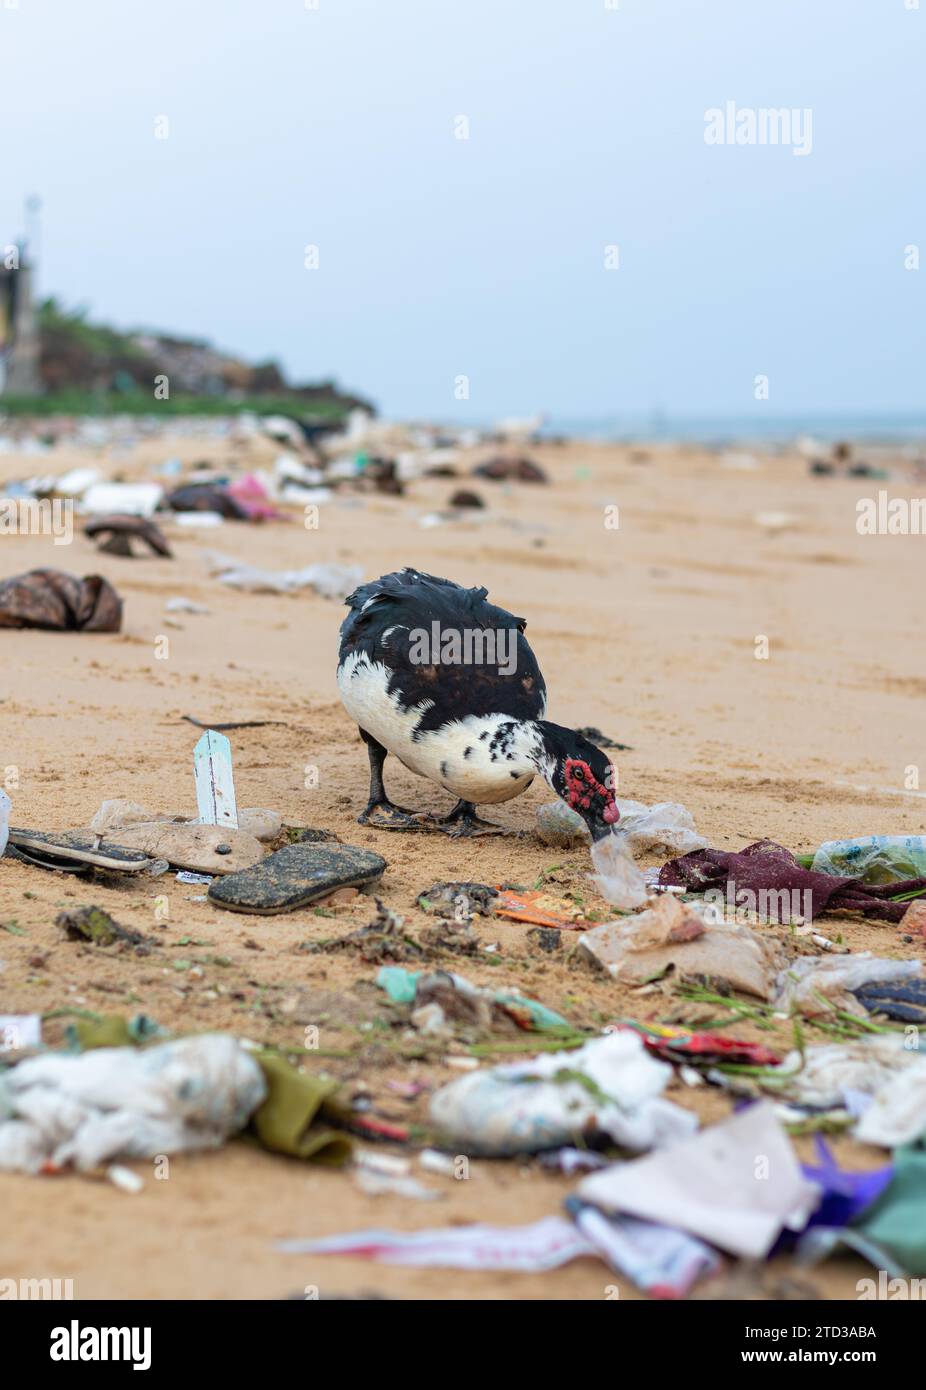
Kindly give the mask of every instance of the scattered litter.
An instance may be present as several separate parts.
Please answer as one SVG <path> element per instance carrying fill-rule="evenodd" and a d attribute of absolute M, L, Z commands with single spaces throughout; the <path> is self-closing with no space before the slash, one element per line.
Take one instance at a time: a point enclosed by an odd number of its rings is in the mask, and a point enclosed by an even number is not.
<path fill-rule="evenodd" d="M 536 926 L 529 929 L 526 935 L 526 939 L 540 950 L 548 954 L 554 953 L 560 949 L 562 943 L 561 930 L 557 928 Z"/>
<path fill-rule="evenodd" d="M 529 1031 L 573 1031 L 567 1020 L 537 1001 L 522 995 L 519 991 L 483 989 L 459 975 L 443 971 L 429 973 L 415 972 L 396 966 L 383 966 L 377 976 L 376 984 L 386 992 L 394 1003 L 426 1005 L 438 1004 L 445 1015 L 486 1028 L 500 1016 L 515 1023 L 518 1028 Z"/>
<path fill-rule="evenodd" d="M 128 557 L 133 557 L 132 540 L 137 540 L 151 552 L 166 558 L 172 558 L 172 553 L 162 531 L 153 521 L 137 516 L 113 514 L 99 517 L 86 523 L 84 530 L 86 535 L 98 542 L 97 548 L 102 553 Z"/>
<path fill-rule="evenodd" d="M 648 1051 L 664 1061 L 692 1066 L 716 1067 L 728 1064 L 764 1067 L 781 1065 L 782 1057 L 763 1045 L 735 1039 L 719 1033 L 690 1031 L 681 1027 L 665 1026 L 629 1021 L 621 1025 L 639 1033 Z"/>
<path fill-rule="evenodd" d="M 900 1147 L 894 1154 L 894 1174 L 892 1180 L 855 1223 L 857 1232 L 879 1250 L 886 1252 L 898 1272 L 921 1277 L 926 1274 L 926 1151 L 921 1144 Z M 885 1262 L 878 1260 L 879 1266 L 884 1267 Z"/>
<path fill-rule="evenodd" d="M 495 915 L 500 918 L 532 924 L 557 930 L 573 930 L 580 929 L 586 924 L 548 910 L 544 904 L 550 901 L 547 895 L 537 890 L 521 890 L 501 889 L 496 902 Z"/>
<path fill-rule="evenodd" d="M 56 569 L 36 569 L 0 582 L 0 628 L 38 628 L 52 630 L 75 630 L 89 632 L 119 632 L 122 624 L 122 600 L 107 580 L 97 574 L 81 578 Z"/>
<path fill-rule="evenodd" d="M 184 485 L 170 492 L 165 499 L 166 506 L 176 513 L 212 513 L 223 519 L 243 521 L 249 519 L 248 511 L 226 485 L 214 482 L 201 482 Z"/>
<path fill-rule="evenodd" d="M 404 1160 L 399 1172 L 382 1166 L 382 1155 L 361 1153 L 356 1154 L 354 1171 L 357 1185 L 364 1194 L 370 1196 L 388 1195 L 428 1201 L 439 1200 L 445 1195 L 440 1190 L 426 1187 L 410 1174 L 408 1161 Z"/>
<path fill-rule="evenodd" d="M 648 894 L 646 880 L 634 863 L 626 846 L 613 832 L 592 845 L 591 856 L 597 874 L 589 876 L 607 902 L 623 912 L 639 907 L 646 901 Z"/>
<path fill-rule="evenodd" d="M 866 1010 L 854 996 L 854 991 L 866 985 L 904 982 L 923 975 L 920 961 L 901 961 L 876 958 L 869 952 L 825 957 L 800 957 L 779 974 L 773 999 L 774 1005 L 784 1013 L 802 1013 L 809 1018 L 839 1009 L 865 1018 Z"/>
<path fill-rule="evenodd" d="M 342 600 L 360 584 L 363 574 L 362 567 L 331 564 L 316 564 L 300 570 L 276 571 L 262 570 L 229 557 L 211 554 L 207 560 L 211 572 L 222 583 L 234 588 L 251 592 L 290 593 L 309 587 L 324 598 Z"/>
<path fill-rule="evenodd" d="M 176 873 L 176 881 L 183 884 L 210 884 L 213 880 L 213 876 L 184 870 Z"/>
<path fill-rule="evenodd" d="M 209 900 L 217 906 L 240 912 L 271 914 L 292 911 L 309 904 L 341 887 L 368 885 L 380 878 L 387 866 L 383 857 L 371 851 L 347 845 L 328 845 L 301 843 L 288 845 L 264 858 L 260 863 L 237 873 L 230 874 L 209 886 Z"/>
<path fill-rule="evenodd" d="M 231 1133 L 242 1129 L 267 1092 L 260 1066 L 233 1038 L 218 1034 L 201 1034 L 145 1048 L 101 1048 L 75 1056 L 59 1054 L 26 1059 L 0 1076 L 0 1127 L 0 1169 L 29 1172 L 56 1171 L 71 1164 L 82 1172 L 117 1157 L 145 1157 L 220 1146 Z"/>
<path fill-rule="evenodd" d="M 739 1257 L 764 1259 L 782 1230 L 802 1231 L 820 1200 L 820 1188 L 803 1176 L 787 1136 L 777 1120 L 772 1105 L 762 1101 L 660 1152 L 586 1176 L 578 1186 L 578 1196 L 610 1213 L 631 1215 L 681 1229 Z"/>
<path fill-rule="evenodd" d="M 41 1014 L 26 1014 L 22 1015 L 0 1014 L 0 1053 L 4 1053 L 39 1047 L 42 1041 L 41 1031 L 42 1023 Z"/>
<path fill-rule="evenodd" d="M 418 1156 L 419 1165 L 426 1171 L 450 1178 L 456 1178 L 458 1165 L 456 1157 L 431 1149 L 423 1149 Z"/>
<path fill-rule="evenodd" d="M 582 817 L 564 802 L 558 800 L 541 805 L 536 814 L 536 823 L 538 834 L 545 844 L 558 848 L 569 848 L 590 838 L 590 833 Z"/>
<path fill-rule="evenodd" d="M 565 1199 L 565 1208 L 611 1268 L 625 1275 L 640 1289 L 654 1298 L 676 1299 L 685 1297 L 699 1279 L 718 1270 L 722 1264 L 717 1254 L 701 1241 L 683 1231 L 628 1216 L 608 1216 L 593 1205 L 575 1196 Z"/>
<path fill-rule="evenodd" d="M 722 892 L 726 906 L 736 909 L 748 906 L 761 918 L 770 921 L 790 921 L 796 915 L 811 921 L 825 911 L 861 911 L 865 916 L 900 922 L 907 907 L 906 902 L 889 901 L 890 894 L 899 888 L 926 889 L 926 878 L 901 884 L 861 886 L 855 879 L 816 872 L 803 867 L 787 849 L 769 840 L 761 840 L 738 852 L 729 852 L 711 848 L 688 854 L 664 864 L 658 879 L 662 886 L 683 887 L 691 891 L 716 890 Z"/>
<path fill-rule="evenodd" d="M 135 873 L 147 870 L 151 861 L 145 853 L 137 849 L 103 840 L 100 835 L 84 830 L 64 831 L 51 833 L 11 826 L 9 830 L 9 843 L 23 859 L 44 868 L 58 870 L 68 869 L 72 871 L 91 866 L 127 873 Z"/>
<path fill-rule="evenodd" d="M 812 867 L 815 872 L 856 877 L 866 883 L 887 884 L 926 876 L 926 836 L 920 835 L 895 836 L 871 835 L 852 839 L 824 842 L 813 856 Z"/>
<path fill-rule="evenodd" d="M 134 1195 L 142 1191 L 145 1185 L 143 1178 L 132 1170 L 122 1165 L 112 1164 L 106 1168 L 106 1176 L 109 1182 L 124 1192 Z"/>
<path fill-rule="evenodd" d="M 494 481 L 521 481 L 531 483 L 547 483 L 549 480 L 544 470 L 536 463 L 524 456 L 498 456 L 489 459 L 473 467 L 471 474 Z"/>
<path fill-rule="evenodd" d="M 132 515 L 149 518 L 153 515 L 163 496 L 163 489 L 159 484 L 142 483 L 96 482 L 83 493 L 81 504 L 83 511 L 88 513 L 116 515 Z"/>
<path fill-rule="evenodd" d="M 478 914 L 490 917 L 494 915 L 498 889 L 487 885 L 473 882 L 453 881 L 436 883 L 418 895 L 417 904 L 421 910 L 435 915 Z"/>
<path fill-rule="evenodd" d="M 672 1070 L 646 1054 L 640 1039 L 626 1032 L 592 1040 L 569 1054 L 546 1053 L 530 1060 L 506 1064 L 455 1080 L 434 1093 L 429 1112 L 444 1142 L 465 1152 L 503 1156 L 560 1147 L 600 1134 L 629 1149 L 640 1150 L 680 1140 L 697 1129 L 697 1117 L 661 1097 Z"/>
<path fill-rule="evenodd" d="M 377 1229 L 359 1231 L 317 1239 L 293 1239 L 276 1242 L 275 1249 L 288 1254 L 347 1255 L 395 1265 L 536 1273 L 556 1268 L 574 1259 L 598 1255 L 596 1248 L 573 1222 L 558 1216 L 548 1216 L 532 1224 L 518 1227 L 495 1227 L 487 1225 L 456 1226 L 408 1233 Z"/>
<path fill-rule="evenodd" d="M 199 820 L 203 825 L 237 829 L 239 824 L 233 779 L 231 744 L 224 734 L 208 729 L 199 739 L 194 749 L 194 774 Z"/>
<path fill-rule="evenodd" d="M 562 1148 L 543 1152 L 539 1156 L 540 1166 L 550 1171 L 561 1173 L 566 1176 L 573 1176 L 577 1173 L 591 1172 L 608 1166 L 610 1160 L 595 1151 L 567 1146 Z"/>
<path fill-rule="evenodd" d="M 118 943 L 128 946 L 150 949 L 150 942 L 141 934 L 131 929 L 123 928 L 103 909 L 93 906 L 89 906 L 69 911 L 61 911 L 55 919 L 55 925 L 64 930 L 69 939 L 87 941 L 99 946 L 107 947 Z"/>
<path fill-rule="evenodd" d="M 689 907 L 666 895 L 652 911 L 596 926 L 579 938 L 578 950 L 593 963 L 624 983 L 644 984 L 673 970 L 678 978 L 721 982 L 726 986 L 767 1000 L 771 996 L 777 956 L 776 943 L 765 940 L 747 927 L 729 923 L 708 924 L 694 915 Z"/>
<path fill-rule="evenodd" d="M 853 990 L 855 996 L 868 1013 L 881 1014 L 890 1019 L 914 1024 L 926 1024 L 926 977 L 917 977 L 907 984 L 903 982 L 868 984 Z"/>
<path fill-rule="evenodd" d="M 165 610 L 169 612 L 179 612 L 194 615 L 207 615 L 211 612 L 209 608 L 184 596 L 178 596 L 168 599 L 165 605 Z"/>
<path fill-rule="evenodd" d="M 241 829 L 233 829 L 223 825 L 201 824 L 194 821 L 182 822 L 157 821 L 126 825 L 118 830 L 119 843 L 143 852 L 152 858 L 166 859 L 173 868 L 214 875 L 231 876 L 257 865 L 264 855 L 264 848 L 256 838 Z"/>
<path fill-rule="evenodd" d="M 867 1036 L 850 1042 L 809 1047 L 802 1056 L 794 1052 L 786 1058 L 782 1070 L 789 1074 L 783 1086 L 774 1089 L 790 1102 L 821 1111 L 838 1109 L 847 1110 L 856 1121 L 853 1132 L 857 1139 L 890 1148 L 926 1135 L 926 1056 L 898 1032 Z"/>
<path fill-rule="evenodd" d="M 679 803 L 664 802 L 648 806 L 642 803 L 617 798 L 620 819 L 612 833 L 635 857 L 658 852 L 669 852 L 678 855 L 705 848 L 708 842 L 696 832 L 691 813 Z"/>

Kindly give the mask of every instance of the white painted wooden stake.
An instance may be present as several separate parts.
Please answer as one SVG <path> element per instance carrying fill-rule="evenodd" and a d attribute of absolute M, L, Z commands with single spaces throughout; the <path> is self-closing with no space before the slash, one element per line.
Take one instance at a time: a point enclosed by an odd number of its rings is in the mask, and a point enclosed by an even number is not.
<path fill-rule="evenodd" d="M 194 748 L 194 772 L 198 810 L 200 823 L 238 828 L 238 817 L 233 779 L 231 746 L 227 737 L 213 730 L 207 730 L 200 738 Z"/>

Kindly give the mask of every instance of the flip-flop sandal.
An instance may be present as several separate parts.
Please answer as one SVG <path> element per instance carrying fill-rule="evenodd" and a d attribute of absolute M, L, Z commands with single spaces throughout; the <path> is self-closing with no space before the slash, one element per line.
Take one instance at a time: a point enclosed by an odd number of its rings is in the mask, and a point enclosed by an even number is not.
<path fill-rule="evenodd" d="M 103 840 L 92 832 L 80 830 L 47 834 L 34 830 L 9 827 L 9 843 L 35 863 L 42 864 L 43 860 L 58 860 L 130 873 L 138 872 L 151 862 L 148 855 L 140 851 L 123 847 Z M 50 867 L 59 867 L 53 862 Z"/>
<path fill-rule="evenodd" d="M 8 844 L 5 850 L 4 857 L 57 872 L 76 874 L 84 874 L 90 871 L 90 865 L 56 858 L 52 856 L 39 857 Z"/>
<path fill-rule="evenodd" d="M 298 843 L 284 847 L 250 868 L 226 876 L 210 885 L 207 898 L 217 906 L 238 912 L 269 915 L 297 910 L 340 888 L 364 886 L 377 880 L 387 867 L 386 861 L 374 852 L 351 846 Z"/>

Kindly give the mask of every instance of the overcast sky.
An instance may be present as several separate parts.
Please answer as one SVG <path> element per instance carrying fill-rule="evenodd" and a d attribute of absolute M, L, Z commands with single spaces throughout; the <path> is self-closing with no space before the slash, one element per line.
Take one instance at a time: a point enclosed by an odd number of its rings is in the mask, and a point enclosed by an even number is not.
<path fill-rule="evenodd" d="M 926 0 L 794 0 L 618 0 L 486 0 L 267 0 L 0 0 L 0 245 L 20 231 L 24 196 L 43 198 L 41 289 L 126 327 L 141 324 L 203 336 L 254 359 L 277 357 L 296 378 L 334 377 L 373 397 L 388 414 L 482 419 L 543 409 L 560 416 L 605 416 L 660 406 L 670 412 L 725 414 L 914 410 L 922 407 L 926 327 Z M 742 108 L 810 108 L 812 147 L 706 144 L 705 112 L 730 101 Z M 921 247 L 923 269 L 904 269 L 905 246 Z M 755 401 L 756 376 L 767 375 L 769 401 Z M 305 269 L 305 246 L 318 246 L 318 269 Z M 469 378 L 469 400 L 454 395 L 459 377 Z M 607 247 L 617 247 L 618 269 L 605 269 Z M 167 139 L 156 138 L 157 118 L 167 117 Z"/>

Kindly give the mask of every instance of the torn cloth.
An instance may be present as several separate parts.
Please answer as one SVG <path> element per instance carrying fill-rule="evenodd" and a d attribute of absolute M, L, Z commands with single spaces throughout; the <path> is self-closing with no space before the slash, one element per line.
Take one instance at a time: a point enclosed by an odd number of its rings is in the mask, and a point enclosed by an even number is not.
<path fill-rule="evenodd" d="M 861 911 L 865 916 L 898 922 L 910 904 L 906 902 L 891 902 L 890 896 L 926 887 L 926 878 L 885 885 L 862 885 L 859 879 L 836 876 L 802 868 L 788 850 L 772 841 L 761 840 L 735 853 L 712 848 L 696 851 L 669 861 L 660 871 L 659 884 L 664 887 L 682 887 L 694 891 L 721 889 L 727 894 L 732 906 L 745 907 L 748 901 L 738 901 L 739 895 L 749 893 L 756 912 L 774 921 L 790 921 L 792 902 L 801 903 L 801 915 L 813 919 L 828 911 Z"/>

